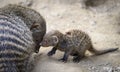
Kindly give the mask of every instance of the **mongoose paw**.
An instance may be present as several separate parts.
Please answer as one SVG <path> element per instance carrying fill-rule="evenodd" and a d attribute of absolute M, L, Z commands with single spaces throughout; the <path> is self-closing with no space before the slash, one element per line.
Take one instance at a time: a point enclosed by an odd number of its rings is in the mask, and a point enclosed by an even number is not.
<path fill-rule="evenodd" d="M 52 55 L 56 53 L 52 51 L 51 51 L 50 52 L 49 51 L 47 55 L 49 56 L 53 56 Z"/>
<path fill-rule="evenodd" d="M 35 50 L 35 53 L 39 53 L 39 50 Z"/>
<path fill-rule="evenodd" d="M 74 57 L 73 60 L 73 62 L 78 63 L 80 61 L 80 57 Z"/>
<path fill-rule="evenodd" d="M 57 61 L 61 61 L 65 63 L 68 61 L 63 58 L 60 59 Z"/>

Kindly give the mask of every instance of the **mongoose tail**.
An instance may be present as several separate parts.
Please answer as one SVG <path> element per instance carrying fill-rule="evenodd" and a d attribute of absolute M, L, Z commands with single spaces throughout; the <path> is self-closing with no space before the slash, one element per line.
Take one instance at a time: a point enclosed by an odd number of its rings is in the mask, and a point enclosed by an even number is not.
<path fill-rule="evenodd" d="M 120 48 L 112 48 L 104 50 L 101 50 L 99 51 L 92 47 L 93 48 L 91 48 L 88 50 L 96 55 L 100 55 L 104 54 L 118 50 Z"/>

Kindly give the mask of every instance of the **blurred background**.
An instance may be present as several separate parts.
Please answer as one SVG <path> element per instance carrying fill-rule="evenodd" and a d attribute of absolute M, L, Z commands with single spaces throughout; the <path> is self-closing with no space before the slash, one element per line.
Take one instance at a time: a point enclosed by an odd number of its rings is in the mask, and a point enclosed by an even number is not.
<path fill-rule="evenodd" d="M 43 16 L 47 23 L 47 32 L 51 30 L 55 30 L 55 29 L 59 30 L 64 33 L 66 31 L 72 29 L 79 29 L 84 31 L 88 33 L 90 36 L 92 40 L 94 47 L 98 49 L 116 48 L 116 47 L 120 48 L 120 0 L 0 0 L 0 7 L 2 7 L 8 4 L 20 4 L 24 6 L 27 6 L 37 11 Z M 119 51 L 107 54 L 100 56 L 89 56 L 89 53 L 87 53 L 88 57 L 82 60 L 81 61 L 80 63 L 76 64 L 71 61 L 71 60 L 67 63 L 65 64 L 58 61 L 56 60 L 61 57 L 64 54 L 58 51 L 56 55 L 50 58 L 46 55 L 47 53 L 51 48 L 40 48 L 40 53 L 43 53 L 43 56 L 37 59 L 39 60 L 38 63 L 33 71 L 34 72 L 78 72 L 120 72 L 120 53 Z"/>

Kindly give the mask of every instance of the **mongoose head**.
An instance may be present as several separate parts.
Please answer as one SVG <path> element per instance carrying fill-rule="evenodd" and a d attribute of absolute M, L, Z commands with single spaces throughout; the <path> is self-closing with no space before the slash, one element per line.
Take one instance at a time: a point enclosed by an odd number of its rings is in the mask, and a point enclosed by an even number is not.
<path fill-rule="evenodd" d="M 1 8 L 0 9 L 0 14 L 7 15 L 17 16 L 17 17 L 21 18 L 21 21 L 22 19 L 27 26 L 28 26 L 31 31 L 36 32 L 42 32 L 43 36 L 46 32 L 46 23 L 45 19 L 41 16 L 39 12 L 38 12 L 33 9 L 19 5 L 13 4 L 9 4 Z"/>
<path fill-rule="evenodd" d="M 59 40 L 61 33 L 57 30 L 53 30 L 55 31 L 51 31 L 47 33 L 46 34 L 43 39 L 41 43 L 39 44 L 44 47 L 55 46 L 59 43 L 60 40 Z"/>
<path fill-rule="evenodd" d="M 35 11 L 35 10 L 24 6 L 13 4 L 9 4 L 1 8 L 0 9 L 0 15 L 2 13 L 6 14 L 13 15 L 17 16 L 23 20 L 28 27 L 32 30 L 33 28 L 37 28 L 38 29 L 44 27 L 46 27 L 45 23 L 46 25 L 46 23 L 44 19 L 40 14 L 39 12 Z M 42 29 L 45 30 L 46 32 L 46 29 Z"/>
<path fill-rule="evenodd" d="M 43 38 L 43 41 L 39 44 L 44 47 L 55 46 L 57 45 L 59 41 L 58 42 L 58 37 L 56 36 L 50 36 L 52 37 Z"/>

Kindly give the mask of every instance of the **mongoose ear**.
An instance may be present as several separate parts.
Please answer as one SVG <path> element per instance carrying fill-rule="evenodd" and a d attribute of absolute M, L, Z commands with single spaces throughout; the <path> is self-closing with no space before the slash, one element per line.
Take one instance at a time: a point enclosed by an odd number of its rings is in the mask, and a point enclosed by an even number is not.
<path fill-rule="evenodd" d="M 67 35 L 71 35 L 71 32 L 66 32 Z"/>
<path fill-rule="evenodd" d="M 31 30 L 39 26 L 39 24 L 37 23 L 33 24 L 32 24 L 30 28 L 30 30 Z"/>
<path fill-rule="evenodd" d="M 58 43 L 59 40 L 57 36 L 52 36 L 53 41 L 54 43 Z"/>

